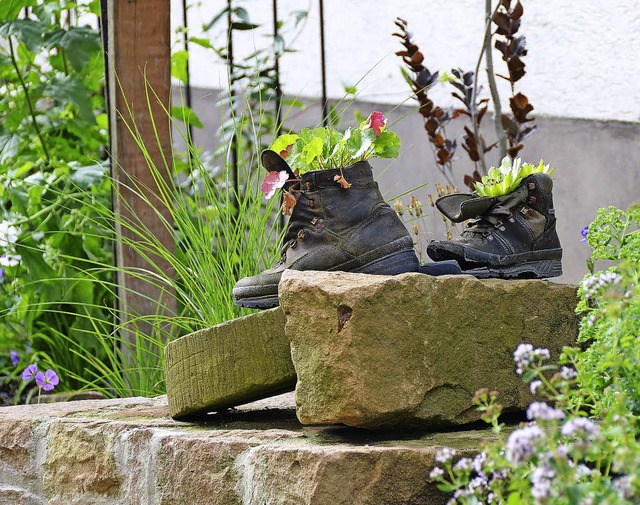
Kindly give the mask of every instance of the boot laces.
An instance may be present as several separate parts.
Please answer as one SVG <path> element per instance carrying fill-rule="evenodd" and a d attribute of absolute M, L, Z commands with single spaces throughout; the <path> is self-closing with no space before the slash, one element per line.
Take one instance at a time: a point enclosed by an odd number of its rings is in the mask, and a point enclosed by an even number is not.
<path fill-rule="evenodd" d="M 496 205 L 489 209 L 481 215 L 474 219 L 469 220 L 467 227 L 463 233 L 476 233 L 484 235 L 490 234 L 493 230 L 501 228 L 504 220 L 512 218 L 512 212 L 508 208 L 501 205 Z"/>

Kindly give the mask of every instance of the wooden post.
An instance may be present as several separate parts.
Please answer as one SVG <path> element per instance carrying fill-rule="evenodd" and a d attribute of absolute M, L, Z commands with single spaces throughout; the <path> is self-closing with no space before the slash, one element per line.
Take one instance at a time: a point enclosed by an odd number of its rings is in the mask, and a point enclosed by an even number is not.
<path fill-rule="evenodd" d="M 156 285 L 129 273 L 141 269 L 153 270 L 154 266 L 129 247 L 123 239 L 135 240 L 135 234 L 121 222 L 137 222 L 140 228 L 148 230 L 170 251 L 174 247 L 172 234 L 155 212 L 157 208 L 171 224 L 168 209 L 157 199 L 158 187 L 141 150 L 126 125 L 135 123 L 153 162 L 167 180 L 171 177 L 170 170 L 165 169 L 165 158 L 170 164 L 170 121 L 158 100 L 170 111 L 170 0 L 107 0 L 108 63 L 112 170 L 117 189 L 114 193 L 114 209 L 116 213 L 116 232 L 117 236 L 116 263 L 118 267 L 119 305 L 120 323 L 127 323 L 132 317 L 159 314 L 170 316 L 175 314 L 176 304 L 173 290 Z M 170 266 L 161 258 L 152 256 L 152 261 L 168 275 L 173 275 Z M 134 327 L 127 327 L 122 336 L 132 340 Z M 128 189 L 135 184 L 145 196 L 141 198 L 136 192 Z M 153 330 L 143 324 L 141 330 L 147 335 Z M 147 85 L 151 106 L 147 102 Z M 153 207 L 146 202 L 145 198 L 152 202 Z"/>

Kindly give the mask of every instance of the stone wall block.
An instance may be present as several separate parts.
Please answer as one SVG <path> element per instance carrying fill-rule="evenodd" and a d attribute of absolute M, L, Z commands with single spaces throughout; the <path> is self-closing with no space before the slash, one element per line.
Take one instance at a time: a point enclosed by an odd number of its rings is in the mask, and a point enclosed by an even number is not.
<path fill-rule="evenodd" d="M 292 344 L 292 356 L 298 377 L 296 390 L 297 416 L 303 424 L 340 424 L 368 428 L 402 426 L 431 428 L 464 424 L 480 419 L 470 400 L 477 389 L 486 387 L 500 391 L 500 402 L 511 410 L 523 410 L 532 399 L 527 387 L 514 373 L 513 352 L 522 341 L 549 349 L 556 358 L 564 346 L 574 344 L 577 333 L 576 287 L 539 280 L 480 280 L 470 276 L 450 276 L 434 277 L 415 273 L 391 277 L 338 272 L 308 272 L 286 271 L 280 285 L 280 300 L 287 319 L 285 331 Z"/>

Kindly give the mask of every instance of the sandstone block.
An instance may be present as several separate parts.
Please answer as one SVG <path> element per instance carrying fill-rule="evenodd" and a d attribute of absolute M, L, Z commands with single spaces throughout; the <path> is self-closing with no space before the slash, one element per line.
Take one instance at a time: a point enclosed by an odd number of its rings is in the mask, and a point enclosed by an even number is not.
<path fill-rule="evenodd" d="M 236 319 L 211 328 L 198 331 L 170 342 L 165 348 L 165 364 L 167 392 L 171 417 L 178 418 L 200 412 L 214 411 L 245 403 L 289 389 L 293 389 L 297 378 L 291 359 L 289 342 L 284 333 L 284 316 L 280 308 L 276 308 Z"/>
<path fill-rule="evenodd" d="M 59 503 L 72 503 L 72 498 L 79 496 L 86 501 L 85 495 L 98 495 L 114 497 L 119 494 L 122 478 L 115 461 L 114 450 L 119 434 L 124 430 L 124 426 L 103 422 L 75 423 L 62 421 L 51 423 L 47 437 L 46 459 L 43 464 L 43 479 L 44 489 L 51 498 Z"/>
<path fill-rule="evenodd" d="M 374 428 L 397 426 L 417 426 L 431 428 L 469 423 L 480 418 L 470 399 L 478 388 L 487 387 L 501 392 L 500 401 L 509 410 L 525 409 L 532 398 L 526 386 L 515 374 L 512 354 L 519 343 L 526 342 L 549 349 L 556 358 L 563 346 L 574 344 L 577 333 L 576 287 L 539 280 L 519 280 L 479 279 L 469 276 L 447 276 L 435 277 L 414 273 L 392 277 L 336 272 L 308 272 L 286 271 L 280 284 L 280 301 L 286 316 L 286 333 L 291 342 L 291 352 L 298 379 L 296 390 L 297 414 L 302 424 L 327 424 L 340 423 L 355 427 Z"/>

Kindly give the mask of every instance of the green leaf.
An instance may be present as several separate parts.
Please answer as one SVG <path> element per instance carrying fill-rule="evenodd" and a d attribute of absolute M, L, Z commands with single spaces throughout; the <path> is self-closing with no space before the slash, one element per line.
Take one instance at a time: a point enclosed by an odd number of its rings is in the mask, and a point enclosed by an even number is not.
<path fill-rule="evenodd" d="M 81 79 L 75 75 L 69 75 L 61 79 L 52 81 L 43 89 L 43 95 L 48 96 L 56 101 L 61 105 L 71 102 L 77 106 L 80 117 L 85 121 L 91 124 L 95 124 L 95 118 L 91 101 L 91 94 Z"/>
<path fill-rule="evenodd" d="M 182 122 L 187 125 L 191 125 L 197 128 L 204 128 L 202 123 L 194 111 L 186 105 L 180 106 L 171 106 L 172 116 L 176 119 Z"/>
<path fill-rule="evenodd" d="M 352 157 L 356 159 L 359 159 L 368 154 L 370 157 L 370 153 L 367 153 L 373 144 L 376 139 L 376 131 L 370 128 L 365 129 L 367 130 L 362 131 L 361 136 L 361 143 L 358 149 Z"/>
<path fill-rule="evenodd" d="M 80 72 L 96 53 L 101 50 L 101 44 L 99 32 L 89 27 L 71 27 L 69 30 L 57 29 L 46 34 L 45 39 L 49 47 L 59 47 L 64 50 L 67 58 L 76 71 Z"/>
<path fill-rule="evenodd" d="M 0 24 L 0 38 L 7 38 L 10 36 L 16 36 L 31 52 L 36 52 L 43 46 L 44 42 L 43 35 L 45 31 L 45 27 L 41 23 L 28 19 L 17 19 L 17 20 L 2 24 Z"/>
<path fill-rule="evenodd" d="M 193 43 L 205 48 L 209 49 L 213 49 L 213 47 L 209 39 L 205 38 L 195 37 L 191 37 L 187 40 L 191 43 Z"/>
<path fill-rule="evenodd" d="M 189 57 L 189 52 L 185 50 L 181 50 L 176 52 L 171 55 L 171 76 L 175 78 L 187 86 L 189 79 L 187 69 L 187 65 Z"/>
<path fill-rule="evenodd" d="M 19 134 L 13 133 L 7 133 L 0 136 L 0 164 L 4 164 L 11 160 L 15 159 L 18 154 L 21 138 Z"/>
<path fill-rule="evenodd" d="M 507 500 L 506 505 L 520 505 L 524 503 L 521 498 L 520 494 L 517 492 L 511 492 Z"/>
<path fill-rule="evenodd" d="M 20 12 L 23 8 L 32 6 L 36 4 L 38 0 L 3 0 L 0 3 L 0 20 L 8 21 L 12 21 L 18 18 Z"/>
<path fill-rule="evenodd" d="M 374 148 L 375 156 L 381 158 L 396 158 L 399 154 L 400 145 L 401 145 L 400 139 L 394 132 L 385 131 L 380 134 L 373 144 Z"/>
<path fill-rule="evenodd" d="M 305 145 L 302 151 L 301 155 L 303 160 L 307 165 L 311 165 L 322 153 L 324 145 L 323 139 L 320 137 L 314 137 L 309 143 Z"/>
<path fill-rule="evenodd" d="M 299 137 L 299 135 L 295 134 L 283 134 L 278 137 L 269 148 L 277 153 L 279 153 L 284 150 L 290 145 L 294 144 Z"/>
<path fill-rule="evenodd" d="M 104 167 L 98 164 L 94 164 L 92 165 L 84 166 L 74 169 L 71 175 L 70 180 L 81 189 L 85 190 L 89 190 L 93 187 L 99 185 L 107 175 Z"/>

